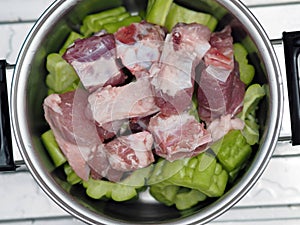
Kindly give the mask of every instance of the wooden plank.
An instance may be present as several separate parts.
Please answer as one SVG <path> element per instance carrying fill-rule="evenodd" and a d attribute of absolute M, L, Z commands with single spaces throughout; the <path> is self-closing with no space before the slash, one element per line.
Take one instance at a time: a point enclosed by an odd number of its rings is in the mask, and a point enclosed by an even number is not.
<path fill-rule="evenodd" d="M 1 59 L 5 59 L 10 63 L 14 64 L 20 51 L 21 47 L 24 42 L 27 35 L 33 25 L 33 23 L 19 23 L 15 24 L 4 24 L 0 25 L 0 34 L 6 34 L 0 37 L 0 57 Z"/>
<path fill-rule="evenodd" d="M 252 210 L 252 208 L 266 208 L 274 206 L 281 207 L 295 206 L 300 205 L 300 180 L 296 178 L 300 177 L 300 156 L 295 156 L 291 157 L 276 157 L 272 159 L 262 176 L 249 192 L 234 208 L 248 208 Z M 0 217 L 0 221 L 6 221 L 18 218 L 28 219 L 33 218 L 61 217 L 69 215 L 61 209 L 49 198 L 41 190 L 28 172 L 19 172 L 17 173 L 9 173 L 1 174 L 1 180 L 0 193 L 5 193 L 2 197 L 1 202 L 6 204 L 1 204 Z M 21 192 L 19 184 L 22 184 Z M 255 217 L 260 217 L 263 215 L 258 215 Z"/>
<path fill-rule="evenodd" d="M 287 5 L 282 6 L 262 7 L 255 7 L 250 9 L 256 17 L 266 31 L 270 39 L 281 39 L 283 31 L 289 31 L 300 30 L 300 14 L 295 12 L 300 12 L 300 2 L 299 4 Z M 14 63 L 21 46 L 24 41 L 26 36 L 33 24 L 33 22 L 28 23 L 4 24 L 0 25 L 0 32 L 5 35 L 1 37 L 0 42 L 0 58 L 6 58 L 9 62 Z M 40 7 L 39 12 L 35 13 L 28 12 L 22 8 L 22 11 L 27 13 L 21 13 L 16 10 L 20 7 L 6 7 L 10 9 L 0 14 L 0 22 L 6 19 L 15 20 L 14 14 L 19 16 L 18 20 L 25 20 L 29 18 L 30 15 L 33 19 L 37 18 L 37 14 L 41 14 L 40 9 L 44 8 L 52 2 L 49 0 L 44 0 L 39 3 Z M 10 4 L 10 6 L 18 0 L 13 0 L 13 3 L 9 3 L 12 1 L 1 1 L 1 9 L 3 4 L 5 9 L 6 4 Z M 37 0 L 29 0 L 33 2 Z M 28 16 L 25 14 L 28 13 Z"/>
<path fill-rule="evenodd" d="M 223 224 L 230 225 L 288 225 L 300 225 L 300 206 L 289 206 L 281 207 L 275 206 L 273 207 L 264 207 L 242 208 L 234 208 L 228 211 L 220 217 L 208 224 L 217 225 Z"/>
<path fill-rule="evenodd" d="M 299 3 L 299 0 L 241 0 L 245 5 L 250 6 L 260 6 L 277 5 L 283 5 L 295 3 Z"/>
<path fill-rule="evenodd" d="M 30 21 L 34 21 L 45 11 L 48 6 L 54 2 L 54 0 L 28 0 L 24 1 L 16 0 L 12 0 L 6 1 L 2 0 L 0 3 L 1 12 L 0 15 L 0 20 L 2 23 L 5 22 L 11 22 Z"/>
<path fill-rule="evenodd" d="M 267 33 L 270 39 L 282 39 L 282 31 L 291 31 L 300 30 L 300 14 L 297 12 L 300 12 L 300 3 L 298 0 L 297 4 L 276 5 L 268 7 L 250 7 L 250 12 L 251 10 Z"/>
<path fill-rule="evenodd" d="M 289 157 L 273 157 L 262 176 L 254 186 L 243 199 L 239 202 L 238 207 L 248 207 L 250 206 L 263 207 L 275 205 L 277 206 L 290 205 L 300 205 L 300 180 L 298 179 L 300 176 L 300 156 L 291 156 Z"/>
<path fill-rule="evenodd" d="M 42 218 L 53 217 L 62 217 L 68 215 L 68 214 L 55 204 L 42 190 L 35 181 L 31 175 L 28 171 L 20 171 L 22 172 L 2 173 L 0 174 L 1 180 L 0 191 L 1 195 L 0 214 L 0 221 L 6 221 L 20 219 Z"/>
<path fill-rule="evenodd" d="M 37 218 L 25 220 L 10 221 L 0 222 L 0 225 L 40 225 L 80 225 L 84 225 L 85 223 L 71 217 L 61 217 L 63 218 L 58 217 L 55 217 L 51 218 L 41 218 L 43 219 Z"/>

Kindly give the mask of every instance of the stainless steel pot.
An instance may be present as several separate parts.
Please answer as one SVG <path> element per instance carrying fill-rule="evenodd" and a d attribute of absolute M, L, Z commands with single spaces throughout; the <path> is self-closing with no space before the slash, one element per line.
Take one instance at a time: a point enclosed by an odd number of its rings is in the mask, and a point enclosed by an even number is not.
<path fill-rule="evenodd" d="M 278 138 L 283 112 L 283 85 L 277 60 L 271 44 L 263 29 L 256 19 L 244 5 L 237 0 L 226 1 L 220 0 L 197 0 L 193 1 L 181 0 L 175 1 L 197 10 L 202 10 L 212 13 L 221 20 L 221 24 L 231 24 L 233 28 L 233 33 L 235 40 L 243 43 L 251 54 L 251 63 L 256 67 L 256 82 L 267 84 L 268 92 L 266 99 L 262 103 L 259 110 L 259 120 L 262 130 L 260 143 L 245 173 L 238 178 L 236 182 L 221 198 L 212 200 L 204 205 L 198 205 L 189 210 L 182 212 L 161 205 L 153 200 L 146 194 L 141 196 L 139 200 L 122 203 L 106 201 L 95 201 L 88 198 L 81 187 L 72 187 L 65 182 L 59 171 L 55 170 L 41 142 L 40 137 L 47 128 L 42 109 L 42 103 L 47 93 L 45 82 L 46 71 L 45 66 L 45 60 L 48 53 L 57 52 L 71 30 L 77 29 L 85 15 L 121 5 L 125 5 L 129 11 L 136 12 L 146 7 L 146 0 L 112 0 L 108 1 L 102 0 L 58 0 L 47 9 L 45 13 L 41 16 L 27 37 L 18 58 L 13 78 L 11 98 L 11 119 L 17 144 L 28 168 L 37 182 L 50 198 L 68 212 L 86 223 L 95 224 L 204 224 L 219 216 L 240 200 L 251 188 L 263 172 L 269 161 Z"/>

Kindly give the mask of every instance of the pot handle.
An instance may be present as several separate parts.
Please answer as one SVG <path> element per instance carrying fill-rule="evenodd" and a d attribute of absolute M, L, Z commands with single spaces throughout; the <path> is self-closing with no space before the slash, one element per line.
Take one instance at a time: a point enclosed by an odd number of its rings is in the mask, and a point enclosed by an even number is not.
<path fill-rule="evenodd" d="M 4 60 L 0 60 L 0 171 L 6 171 L 15 170 L 16 166 L 14 161 L 12 147 L 11 131 L 10 122 L 9 111 L 8 96 L 7 89 L 6 72 L 7 62 Z"/>
<path fill-rule="evenodd" d="M 292 138 L 292 145 L 300 145 L 300 135 L 299 131 L 300 123 L 300 101 L 299 66 L 300 60 L 299 56 L 300 50 L 300 31 L 294 32 L 283 32 L 283 39 L 285 59 L 286 70 L 287 82 L 289 101 L 290 113 L 291 122 Z"/>

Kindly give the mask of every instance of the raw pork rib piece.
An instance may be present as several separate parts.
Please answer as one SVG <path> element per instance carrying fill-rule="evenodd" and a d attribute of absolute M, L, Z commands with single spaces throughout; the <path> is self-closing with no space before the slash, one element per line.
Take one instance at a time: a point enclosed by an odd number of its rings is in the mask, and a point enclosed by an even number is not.
<path fill-rule="evenodd" d="M 71 64 L 77 73 L 82 83 L 87 90 L 91 92 L 98 88 L 109 84 L 114 86 L 123 83 L 127 77 L 123 73 L 119 71 L 119 68 L 116 62 L 116 45 L 114 35 L 110 34 L 99 35 L 95 35 L 88 38 L 76 40 L 73 45 L 68 48 L 63 56 L 64 59 L 70 64 Z"/>
<path fill-rule="evenodd" d="M 231 35 L 231 29 L 228 25 L 222 31 L 213 33 L 210 41 L 211 45 L 211 49 L 207 53 L 204 58 L 205 64 L 202 68 L 199 82 L 199 86 L 197 95 L 198 99 L 198 112 L 201 119 L 209 123 L 223 115 L 229 114 L 233 117 L 242 109 L 245 87 L 244 83 L 239 79 L 239 69 L 238 64 L 234 62 L 233 49 L 233 39 Z"/>
<path fill-rule="evenodd" d="M 187 113 L 177 115 L 165 116 L 160 113 L 150 119 L 150 123 L 148 128 L 154 137 L 155 143 L 155 153 L 160 156 L 167 159 L 167 160 L 172 161 L 183 158 L 195 156 L 206 149 L 208 143 L 212 142 L 211 134 L 204 128 L 204 124 L 200 123 L 192 116 Z"/>
<path fill-rule="evenodd" d="M 111 167 L 116 170 L 121 171 L 132 171 L 140 168 L 144 168 L 154 162 L 154 157 L 152 152 L 153 138 L 151 134 L 146 131 L 137 133 L 126 136 L 121 136 L 113 140 L 105 145 L 106 150 L 109 160 Z"/>
<path fill-rule="evenodd" d="M 86 110 L 88 93 L 81 89 L 59 95 L 55 94 L 49 95 L 44 101 L 44 106 L 45 117 L 52 130 L 61 149 L 71 166 L 78 176 L 85 180 L 88 179 L 90 171 L 89 160 L 102 151 L 102 144 L 97 134 L 95 124 L 86 118 L 85 113 Z M 106 159 L 104 158 L 101 165 L 104 165 Z M 99 169 L 103 171 L 103 168 Z"/>
<path fill-rule="evenodd" d="M 89 106 L 92 112 L 92 116 L 99 126 L 101 126 L 109 122 L 126 119 L 137 117 L 144 117 L 155 113 L 159 111 L 159 108 L 155 104 L 154 98 L 152 92 L 149 80 L 148 78 L 142 78 L 123 86 L 117 87 L 107 86 L 103 88 L 96 91 L 89 96 L 88 100 L 90 105 Z"/>
<path fill-rule="evenodd" d="M 120 28 L 115 34 L 117 50 L 117 57 L 120 58 L 124 66 L 128 68 L 136 77 L 146 76 L 150 73 L 148 71 L 153 63 L 158 61 L 161 54 L 161 50 L 164 40 L 166 34 L 166 30 L 160 26 L 149 23 L 143 21 L 139 23 L 134 23 L 126 27 Z"/>
<path fill-rule="evenodd" d="M 166 115 L 169 115 L 182 112 L 190 106 L 194 87 L 195 69 L 198 64 L 210 47 L 209 40 L 211 33 L 207 27 L 196 23 L 188 24 L 179 23 L 175 26 L 170 34 L 167 35 L 162 54 L 159 62 L 152 66 L 150 73 L 153 78 L 151 82 L 153 86 L 156 97 L 156 104 L 161 108 L 161 112 Z"/>

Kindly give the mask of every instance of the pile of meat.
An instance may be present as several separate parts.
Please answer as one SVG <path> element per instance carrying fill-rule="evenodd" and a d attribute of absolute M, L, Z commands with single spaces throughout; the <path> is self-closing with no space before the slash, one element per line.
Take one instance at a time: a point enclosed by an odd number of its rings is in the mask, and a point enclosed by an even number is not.
<path fill-rule="evenodd" d="M 170 161 L 194 156 L 207 149 L 209 145 L 223 136 L 231 129 L 243 129 L 244 123 L 234 116 L 242 110 L 245 87 L 239 78 L 238 64 L 234 61 L 233 50 L 233 39 L 231 35 L 231 29 L 228 25 L 221 31 L 212 33 L 207 27 L 196 23 L 188 24 L 178 23 L 169 34 L 163 27 L 142 21 L 120 29 L 114 34 L 101 32 L 88 38 L 77 40 L 68 48 L 63 57 L 76 71 L 84 88 L 62 94 L 52 94 L 47 97 L 44 102 L 45 117 L 54 133 L 56 140 L 71 166 L 78 176 L 85 180 L 91 176 L 98 179 L 103 178 L 113 181 L 119 181 L 125 173 L 141 168 L 146 167 L 155 161 L 155 155 L 162 157 Z M 193 95 L 197 98 L 198 104 L 197 110 L 201 123 L 191 113 Z"/>

